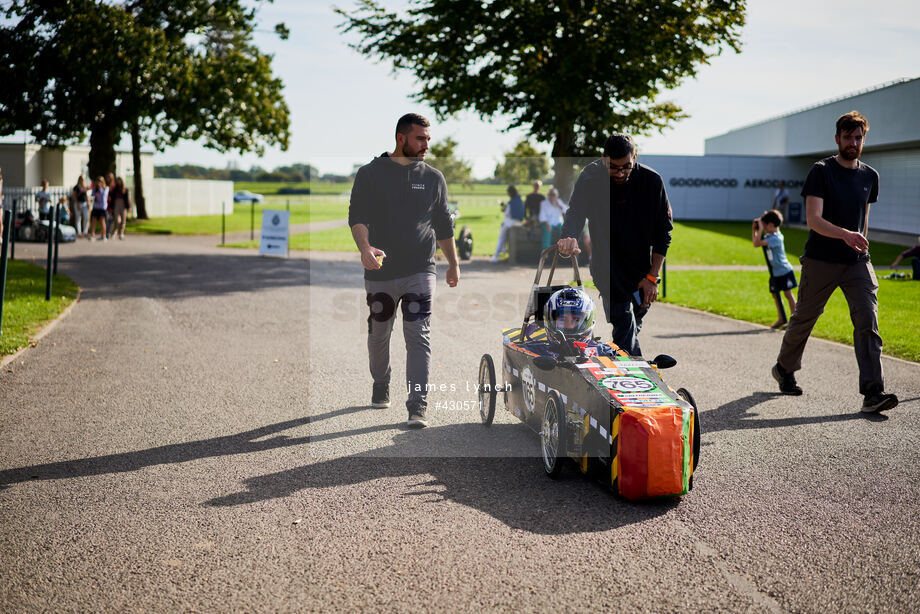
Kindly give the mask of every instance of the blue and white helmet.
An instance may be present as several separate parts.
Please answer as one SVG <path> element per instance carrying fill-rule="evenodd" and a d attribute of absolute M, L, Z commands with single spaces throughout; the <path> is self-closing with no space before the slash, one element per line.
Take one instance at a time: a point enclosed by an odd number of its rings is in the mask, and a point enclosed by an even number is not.
<path fill-rule="evenodd" d="M 560 343 L 566 341 L 585 341 L 591 339 L 596 313 L 596 307 L 593 301 L 582 288 L 570 287 L 556 291 L 547 301 L 543 311 L 544 326 L 550 339 Z"/>

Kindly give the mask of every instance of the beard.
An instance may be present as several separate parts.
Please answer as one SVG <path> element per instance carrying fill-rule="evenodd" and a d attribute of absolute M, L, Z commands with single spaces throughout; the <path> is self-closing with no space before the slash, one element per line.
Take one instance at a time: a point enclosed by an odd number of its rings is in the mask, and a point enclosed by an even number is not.
<path fill-rule="evenodd" d="M 407 158 L 418 161 L 422 161 L 424 159 L 426 152 L 420 149 L 413 150 L 408 143 L 402 147 L 402 153 L 405 158 Z"/>
<path fill-rule="evenodd" d="M 842 146 L 838 148 L 840 157 L 844 159 L 850 161 L 856 160 L 860 157 L 862 149 L 861 147 L 853 147 L 855 146 L 843 147 Z"/>

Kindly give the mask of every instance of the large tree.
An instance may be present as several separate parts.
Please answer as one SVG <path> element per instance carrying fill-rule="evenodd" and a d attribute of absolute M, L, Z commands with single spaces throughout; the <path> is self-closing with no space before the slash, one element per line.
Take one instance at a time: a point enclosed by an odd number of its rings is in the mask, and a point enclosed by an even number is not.
<path fill-rule="evenodd" d="M 443 141 L 431 144 L 429 151 L 432 157 L 428 161 L 431 165 L 441 171 L 444 176 L 447 183 L 456 183 L 469 184 L 472 170 L 471 165 L 465 160 L 460 157 L 454 152 L 458 144 L 453 138 L 449 137 Z"/>
<path fill-rule="evenodd" d="M 484 117 L 509 116 L 507 128 L 524 127 L 536 141 L 551 143 L 557 181 L 566 197 L 572 183 L 572 158 L 597 153 L 608 131 L 619 130 L 642 134 L 661 129 L 684 115 L 676 104 L 659 100 L 660 94 L 696 73 L 700 65 L 726 47 L 739 50 L 745 0 L 608 1 L 570 0 L 486 0 L 474 3 L 445 0 L 414 0 L 404 12 L 387 11 L 378 0 L 360 0 L 354 10 L 335 9 L 344 19 L 342 30 L 360 35 L 353 48 L 370 57 L 391 62 L 395 69 L 409 71 L 419 82 L 416 99 L 429 103 L 441 117 L 469 109 Z"/>
<path fill-rule="evenodd" d="M 8 60 L 0 66 L 2 81 L 17 86 L 0 89 L 0 134 L 26 129 L 42 144 L 55 145 L 82 140 L 88 132 L 91 149 L 89 167 L 92 177 L 114 171 L 115 148 L 125 131 L 131 134 L 134 157 L 135 198 L 139 217 L 146 217 L 140 171 L 140 150 L 143 140 L 157 147 L 172 145 L 183 139 L 201 140 L 210 149 L 261 152 L 266 144 L 288 147 L 288 109 L 281 94 L 282 84 L 271 72 L 270 59 L 251 43 L 258 6 L 238 0 L 130 0 L 123 2 L 92 0 L 43 1 L 39 0 L 14 0 L 5 4 L 6 23 L 0 28 L 0 50 Z M 282 25 L 278 34 L 287 35 Z"/>
<path fill-rule="evenodd" d="M 521 140 L 511 151 L 506 153 L 504 162 L 497 164 L 494 176 L 509 184 L 530 183 L 537 180 L 545 179 L 549 171 L 549 161 L 546 157 L 545 153 L 538 150 L 526 140 Z"/>

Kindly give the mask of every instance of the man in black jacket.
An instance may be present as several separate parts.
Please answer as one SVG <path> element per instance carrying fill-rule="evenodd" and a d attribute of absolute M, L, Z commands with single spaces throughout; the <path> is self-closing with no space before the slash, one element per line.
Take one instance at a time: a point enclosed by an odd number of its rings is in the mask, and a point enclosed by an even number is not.
<path fill-rule="evenodd" d="M 401 306 L 407 354 L 406 370 L 408 426 L 418 428 L 427 426 L 426 410 L 430 359 L 430 317 L 435 284 L 435 242 L 448 260 L 447 285 L 454 288 L 459 282 L 459 268 L 453 236 L 453 224 L 447 207 L 447 187 L 443 175 L 423 161 L 430 139 L 430 123 L 418 114 L 406 114 L 398 121 L 396 129 L 396 147 L 392 153 L 385 153 L 359 169 L 354 182 L 349 210 L 349 224 L 363 264 L 368 307 L 368 345 L 370 369 L 373 378 L 372 405 L 379 408 L 390 407 L 389 390 L 390 375 L 389 344 L 397 307 Z"/>
<path fill-rule="evenodd" d="M 672 215 L 662 178 L 651 168 L 637 163 L 637 155 L 632 138 L 625 134 L 614 134 L 607 139 L 602 158 L 588 165 L 582 172 L 576 182 L 557 247 L 562 255 L 579 254 L 577 239 L 587 218 L 593 247 L 590 267 L 593 280 L 601 295 L 607 319 L 613 326 L 613 342 L 633 356 L 641 356 L 638 338 L 643 318 L 658 295 L 659 274 L 671 239 Z"/>

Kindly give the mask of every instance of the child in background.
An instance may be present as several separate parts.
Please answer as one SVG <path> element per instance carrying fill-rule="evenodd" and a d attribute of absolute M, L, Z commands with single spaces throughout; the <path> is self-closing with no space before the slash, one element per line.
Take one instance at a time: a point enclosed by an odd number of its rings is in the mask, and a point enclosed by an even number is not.
<path fill-rule="evenodd" d="M 769 288 L 777 308 L 778 318 L 771 328 L 784 328 L 788 321 L 784 311 L 780 292 L 784 294 L 789 305 L 790 315 L 795 312 L 796 304 L 792 292 L 793 288 L 798 287 L 794 271 L 787 258 L 784 245 L 784 239 L 780 230 L 783 220 L 782 214 L 774 209 L 767 211 L 759 218 L 753 220 L 752 229 L 752 240 L 753 246 L 763 248 L 770 276 Z"/>

